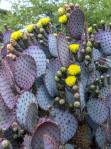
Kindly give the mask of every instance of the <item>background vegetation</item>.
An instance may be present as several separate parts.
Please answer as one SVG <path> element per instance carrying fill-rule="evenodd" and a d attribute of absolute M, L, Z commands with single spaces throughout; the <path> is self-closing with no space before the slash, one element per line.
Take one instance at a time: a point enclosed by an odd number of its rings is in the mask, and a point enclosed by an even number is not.
<path fill-rule="evenodd" d="M 42 14 L 45 13 L 51 17 L 55 23 L 57 20 L 57 11 L 58 7 L 64 3 L 64 2 L 68 2 L 79 3 L 84 11 L 86 15 L 87 21 L 91 24 L 96 23 L 100 20 L 104 20 L 103 19 L 107 22 L 111 22 L 111 0 L 62 0 L 61 2 L 57 2 L 59 1 L 49 3 L 48 0 L 19 0 L 16 2 L 12 3 L 12 11 L 10 12 L 4 13 L 0 13 L 0 30 L 4 29 L 3 28 L 3 24 L 7 24 L 10 27 L 14 29 L 20 28 L 20 27 L 29 23 L 36 23 L 38 14 Z M 22 1 L 22 5 L 21 3 Z"/>

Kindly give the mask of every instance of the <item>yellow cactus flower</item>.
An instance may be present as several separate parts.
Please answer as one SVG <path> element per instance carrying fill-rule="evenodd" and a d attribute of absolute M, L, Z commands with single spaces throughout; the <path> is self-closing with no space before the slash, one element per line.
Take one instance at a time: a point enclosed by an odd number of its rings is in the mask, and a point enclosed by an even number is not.
<path fill-rule="evenodd" d="M 52 20 L 48 17 L 44 18 L 41 18 L 37 23 L 37 27 L 40 28 L 45 25 L 50 24 L 48 23 Z"/>
<path fill-rule="evenodd" d="M 63 23 L 63 24 L 67 22 L 68 19 L 67 15 L 62 15 L 64 16 L 60 16 L 59 19 L 59 23 Z"/>
<path fill-rule="evenodd" d="M 37 27 L 40 28 L 42 28 L 42 23 L 40 19 L 37 23 Z"/>
<path fill-rule="evenodd" d="M 80 66 L 76 64 L 72 64 L 68 67 L 67 71 L 69 75 L 76 75 L 80 74 L 81 70 Z"/>
<path fill-rule="evenodd" d="M 76 54 L 78 51 L 80 47 L 80 44 L 70 44 L 69 47 L 70 52 Z"/>
<path fill-rule="evenodd" d="M 11 39 L 16 40 L 16 41 L 22 37 L 23 33 L 24 32 L 18 31 L 16 31 L 11 34 Z"/>
<path fill-rule="evenodd" d="M 35 25 L 31 24 L 27 26 L 26 27 L 27 31 L 30 33 L 33 31 L 34 27 L 34 26 Z"/>
<path fill-rule="evenodd" d="M 44 18 L 40 19 L 42 24 L 42 25 L 46 25 L 51 21 L 49 17 Z"/>
<path fill-rule="evenodd" d="M 70 87 L 74 86 L 76 82 L 76 77 L 74 76 L 68 76 L 65 80 L 66 85 Z"/>
<path fill-rule="evenodd" d="M 60 16 L 65 14 L 65 8 L 61 7 L 58 9 L 58 13 Z"/>

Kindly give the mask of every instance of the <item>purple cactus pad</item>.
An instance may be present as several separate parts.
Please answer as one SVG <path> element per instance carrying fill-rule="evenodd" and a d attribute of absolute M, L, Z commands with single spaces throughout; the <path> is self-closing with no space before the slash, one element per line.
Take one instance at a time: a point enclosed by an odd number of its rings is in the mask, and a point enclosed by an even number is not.
<path fill-rule="evenodd" d="M 49 50 L 52 56 L 57 57 L 58 56 L 57 47 L 57 39 L 55 35 L 53 34 L 49 34 L 48 39 L 49 46 Z"/>
<path fill-rule="evenodd" d="M 81 39 L 82 33 L 83 35 L 84 28 L 85 18 L 84 14 L 79 8 L 75 8 L 75 10 L 74 8 L 70 15 L 68 23 L 68 28 L 69 32 L 71 35 L 73 37 L 77 39 Z"/>
<path fill-rule="evenodd" d="M 42 49 L 39 48 L 39 46 L 31 46 L 26 50 L 23 52 L 33 57 L 35 61 L 36 65 L 36 78 L 40 77 L 41 75 L 45 74 L 46 68 L 46 58 L 45 54 Z"/>
<path fill-rule="evenodd" d="M 108 32 L 109 31 L 104 31 L 100 30 L 99 33 L 98 31 L 95 37 L 95 42 L 99 43 L 97 42 L 99 42 L 101 46 L 101 52 L 103 52 L 103 54 L 107 55 L 111 55 L 111 32 L 110 31 Z"/>
<path fill-rule="evenodd" d="M 55 121 L 59 126 L 61 130 L 61 141 L 63 144 L 70 140 L 75 134 L 78 126 L 78 124 L 74 116 L 72 115 L 67 111 L 62 110 L 61 108 L 61 110 L 56 108 L 57 109 L 52 109 L 50 114 Z"/>
<path fill-rule="evenodd" d="M 36 98 L 31 92 L 26 91 L 25 93 L 24 91 L 23 95 L 22 93 L 18 99 L 17 107 L 16 112 L 17 119 L 20 125 L 30 132 L 32 132 L 32 131 L 34 127 L 37 123 L 38 119 L 38 106 Z"/>
<path fill-rule="evenodd" d="M 91 100 L 89 100 L 87 104 L 87 109 L 88 113 L 92 120 L 98 124 L 100 124 L 104 123 L 107 119 L 109 115 L 108 109 L 103 101 L 102 101 L 98 99 L 97 100 L 95 99 Z"/>
<path fill-rule="evenodd" d="M 33 135 L 31 144 L 33 149 L 41 149 L 45 147 L 48 147 L 50 145 L 52 147 L 53 145 L 53 149 L 58 149 L 60 144 L 60 130 L 56 123 L 53 121 L 49 119 L 45 118 L 42 119 L 44 120 L 40 120 L 40 124 L 39 122 L 35 130 Z M 46 144 L 47 142 L 49 144 L 47 144 L 48 146 L 46 146 Z M 49 148 L 44 148 L 47 149 L 51 149 Z"/>
<path fill-rule="evenodd" d="M 54 104 L 54 99 L 49 95 L 44 85 L 41 85 L 38 89 L 36 94 L 36 98 L 39 105 L 43 110 L 48 111 L 51 106 L 52 108 L 53 102 Z"/>
<path fill-rule="evenodd" d="M 58 54 L 59 58 L 59 59 L 62 65 L 64 66 L 68 66 L 70 63 L 70 53 L 68 47 L 68 42 L 65 35 L 63 33 L 59 33 L 57 37 Z"/>
<path fill-rule="evenodd" d="M 50 95 L 51 96 L 53 97 L 57 95 L 57 91 L 55 77 L 56 73 L 59 69 L 61 65 L 60 64 L 58 59 L 51 59 L 48 64 L 45 77 L 44 78 L 44 83 L 48 92 Z"/>
<path fill-rule="evenodd" d="M 8 106 L 7 108 L 1 96 L 0 97 L 0 129 L 4 130 L 8 129 L 15 120 L 15 112 L 12 110 L 8 109 Z"/>
<path fill-rule="evenodd" d="M 18 57 L 15 62 L 14 67 L 14 77 L 16 82 L 19 87 L 25 90 L 27 90 L 31 88 L 35 80 L 36 76 L 36 64 L 34 59 L 32 59 L 34 58 L 28 55 L 23 55 L 19 57 Z"/>

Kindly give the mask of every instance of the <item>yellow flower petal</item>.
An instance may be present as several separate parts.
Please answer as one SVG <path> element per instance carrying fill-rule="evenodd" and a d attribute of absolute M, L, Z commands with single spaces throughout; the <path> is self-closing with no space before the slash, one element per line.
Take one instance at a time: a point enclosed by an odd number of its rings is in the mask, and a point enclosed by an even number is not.
<path fill-rule="evenodd" d="M 68 19 L 69 18 L 65 15 L 61 16 L 59 18 L 59 23 L 66 23 Z"/>
<path fill-rule="evenodd" d="M 66 85 L 70 87 L 74 86 L 76 82 L 76 77 L 74 76 L 68 76 L 65 80 Z"/>
<path fill-rule="evenodd" d="M 11 39 L 16 40 L 20 39 L 22 37 L 23 33 L 20 31 L 16 31 L 11 34 Z"/>
<path fill-rule="evenodd" d="M 80 74 L 81 70 L 80 66 L 76 64 L 73 64 L 69 66 L 67 70 L 68 74 L 71 75 L 76 75 Z"/>
<path fill-rule="evenodd" d="M 30 33 L 33 31 L 34 27 L 34 26 L 35 25 L 31 24 L 27 26 L 26 27 L 27 31 Z"/>
<path fill-rule="evenodd" d="M 80 44 L 70 44 L 69 47 L 70 52 L 75 53 L 77 53 L 80 47 Z"/>
<path fill-rule="evenodd" d="M 49 17 L 45 18 L 43 18 L 42 23 L 42 25 L 46 25 L 50 23 L 50 21 L 51 21 Z"/>
<path fill-rule="evenodd" d="M 37 23 L 37 27 L 40 28 L 42 28 L 42 23 L 40 19 Z"/>

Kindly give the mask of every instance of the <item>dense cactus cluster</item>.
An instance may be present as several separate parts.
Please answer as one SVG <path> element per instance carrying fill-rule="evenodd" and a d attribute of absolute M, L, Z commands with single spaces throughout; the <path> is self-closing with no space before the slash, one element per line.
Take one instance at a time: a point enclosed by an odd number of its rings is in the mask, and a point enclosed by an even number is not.
<path fill-rule="evenodd" d="M 17 31 L 12 31 L 6 27 L 6 32 L 0 35 L 0 39 L 2 46 L 0 56 L 0 133 L 0 149 L 106 149 L 110 149 L 111 147 L 111 89 L 111 25 L 104 22 L 103 20 L 97 24 L 88 27 L 84 14 L 79 5 L 70 3 L 71 4 L 66 4 L 58 9 L 59 32 L 55 25 L 48 16 L 39 18 L 36 24 L 27 25 L 24 29 Z"/>

